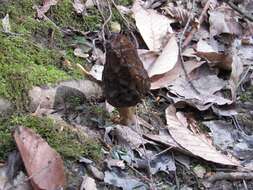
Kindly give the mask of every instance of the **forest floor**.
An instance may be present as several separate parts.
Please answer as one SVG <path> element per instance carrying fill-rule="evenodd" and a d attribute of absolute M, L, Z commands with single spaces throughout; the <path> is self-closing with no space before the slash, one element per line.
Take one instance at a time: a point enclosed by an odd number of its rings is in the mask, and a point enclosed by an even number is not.
<path fill-rule="evenodd" d="M 182 190 L 201 189 L 223 190 L 228 189 L 253 189 L 253 76 L 252 71 L 253 49 L 253 25 L 227 5 L 214 1 L 217 4 L 210 4 L 209 12 L 205 11 L 205 22 L 192 21 L 191 28 L 200 23 L 195 35 L 182 54 L 176 50 L 183 48 L 172 43 L 172 38 L 179 42 L 189 14 L 192 3 L 172 1 L 153 1 L 148 10 L 157 10 L 148 15 L 161 14 L 155 18 L 174 16 L 174 20 L 171 24 L 173 31 L 170 47 L 172 54 L 165 58 L 173 62 L 169 57 L 177 57 L 173 69 L 179 64 L 179 57 L 184 57 L 188 74 L 187 80 L 192 80 L 195 87 L 203 94 L 198 97 L 181 81 L 176 79 L 183 78 L 183 68 L 171 70 L 153 61 L 153 69 L 149 73 L 157 73 L 151 76 L 151 93 L 137 107 L 136 112 L 141 129 L 135 130 L 118 124 L 118 112 L 106 102 L 99 81 L 101 77 L 99 71 L 104 63 L 103 29 L 104 20 L 97 5 L 89 5 L 79 1 L 62 0 L 58 1 L 26 0 L 0 0 L 0 73 L 0 189 L 27 189 L 30 185 L 26 177 L 16 179 L 21 173 L 29 177 L 27 166 L 23 167 L 24 158 L 12 159 L 20 149 L 13 135 L 19 126 L 30 128 L 44 139 L 63 158 L 67 189 L 178 189 Z M 148 52 L 146 60 L 156 60 L 159 53 L 153 50 L 143 31 L 148 31 L 149 18 L 137 20 L 143 15 L 131 9 L 135 1 L 129 0 L 119 0 L 114 2 L 121 6 L 111 8 L 111 18 L 108 24 L 111 31 L 124 33 L 131 37 L 133 33 L 141 48 Z M 221 16 L 225 17 L 225 24 L 228 29 L 224 32 L 212 18 Z M 239 40 L 241 45 L 235 45 L 239 53 L 225 51 L 226 47 L 230 46 L 231 35 L 236 44 Z M 202 1 L 196 1 L 196 18 L 202 13 L 205 5 Z M 164 14 L 172 4 L 178 8 L 168 14 Z M 81 66 L 91 74 L 84 75 L 77 64 Z M 210 49 L 207 41 L 219 50 Z M 47 10 L 43 9 L 48 2 L 52 3 Z M 246 1 L 237 7 L 246 7 Z M 221 12 L 222 6 L 230 11 Z M 226 62 L 228 53 L 232 61 Z M 238 22 L 233 21 L 235 13 Z M 210 36 L 218 37 L 212 41 Z M 130 8 L 135 16 L 131 17 Z M 97 80 L 89 80 L 91 76 Z M 180 125 L 181 129 L 176 128 Z"/>

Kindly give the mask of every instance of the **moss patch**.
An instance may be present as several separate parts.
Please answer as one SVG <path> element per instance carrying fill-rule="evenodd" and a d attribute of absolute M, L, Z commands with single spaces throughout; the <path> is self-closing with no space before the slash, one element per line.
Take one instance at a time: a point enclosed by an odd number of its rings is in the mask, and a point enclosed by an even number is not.
<path fill-rule="evenodd" d="M 253 86 L 252 86 L 248 89 L 247 90 L 247 91 L 241 93 L 240 98 L 241 101 L 246 102 L 252 102 L 253 104 Z"/>
<path fill-rule="evenodd" d="M 35 85 L 38 85 L 54 83 L 62 80 L 66 80 L 72 78 L 68 74 L 58 68 L 57 65 L 60 65 L 61 55 L 55 51 L 40 47 L 28 41 L 21 37 L 10 37 L 0 34 L 0 82 L 1 80 L 0 89 L 0 95 L 10 100 L 15 103 L 18 110 L 22 110 L 27 102 L 27 93 L 30 88 Z"/>
<path fill-rule="evenodd" d="M 43 118 L 31 116 L 18 116 L 10 118 L 10 120 L 0 125 L 0 159 L 6 158 L 8 152 L 9 152 L 15 148 L 13 139 L 11 135 L 11 131 L 14 127 L 9 126 L 14 126 L 21 125 L 26 127 L 31 128 L 39 134 L 40 134 L 42 138 L 46 140 L 49 144 L 52 147 L 58 152 L 66 159 L 79 159 L 80 156 L 84 156 L 92 159 L 97 160 L 101 158 L 101 145 L 96 141 L 87 137 L 80 131 L 75 130 L 69 126 L 54 122 L 52 119 L 47 118 Z"/>

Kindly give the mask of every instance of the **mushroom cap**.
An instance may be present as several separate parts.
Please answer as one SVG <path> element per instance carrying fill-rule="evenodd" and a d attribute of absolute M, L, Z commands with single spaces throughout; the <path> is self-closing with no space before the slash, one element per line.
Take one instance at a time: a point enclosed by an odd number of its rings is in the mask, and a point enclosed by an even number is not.
<path fill-rule="evenodd" d="M 138 56 L 137 50 L 127 37 L 121 34 L 115 34 L 110 41 L 108 45 L 107 43 L 106 61 L 102 77 L 105 96 L 108 102 L 115 107 L 127 107 L 134 106 L 141 101 L 141 100 L 148 92 L 150 88 L 150 80 L 146 71 L 143 66 L 142 62 Z"/>

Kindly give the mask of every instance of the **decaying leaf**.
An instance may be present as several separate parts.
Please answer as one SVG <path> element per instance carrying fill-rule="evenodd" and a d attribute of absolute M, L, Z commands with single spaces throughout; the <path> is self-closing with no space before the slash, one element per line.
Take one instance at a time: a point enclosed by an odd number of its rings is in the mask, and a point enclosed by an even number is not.
<path fill-rule="evenodd" d="M 47 12 L 50 8 L 52 6 L 57 4 L 58 2 L 58 0 L 43 0 L 43 6 L 37 8 L 37 17 L 41 19 L 44 18 L 45 13 L 47 13 Z"/>
<path fill-rule="evenodd" d="M 151 173 L 154 174 L 155 174 L 162 171 L 166 173 L 169 173 L 176 170 L 175 161 L 171 155 L 167 153 L 166 153 L 155 156 L 155 158 L 151 160 L 150 165 L 151 169 Z"/>
<path fill-rule="evenodd" d="M 212 104 L 221 105 L 232 104 L 233 101 L 232 101 L 221 96 L 214 94 L 217 92 L 222 89 L 227 85 L 227 81 L 220 79 L 215 75 L 210 75 L 202 74 L 204 75 L 198 77 L 198 79 L 194 80 L 191 81 L 194 86 L 200 93 L 201 94 L 197 94 L 189 83 L 189 81 L 183 78 L 179 78 L 172 83 L 171 84 L 168 88 L 170 92 L 171 93 L 175 95 L 176 96 L 172 96 L 168 94 L 168 96 L 174 100 L 174 102 L 178 102 L 181 101 L 186 102 L 193 106 L 197 107 L 200 110 L 205 110 L 209 108 Z"/>
<path fill-rule="evenodd" d="M 105 174 L 105 180 L 104 178 L 105 183 L 107 183 L 117 187 L 121 187 L 124 190 L 132 190 L 137 188 L 141 190 L 146 190 L 148 189 L 146 185 L 137 179 L 126 175 L 126 174 L 117 170 L 113 171 L 106 171 Z"/>
<path fill-rule="evenodd" d="M 135 18 L 137 28 L 138 28 L 142 36 L 142 37 L 150 50 L 155 51 L 159 51 L 163 48 L 167 41 L 166 37 L 168 36 L 166 35 L 173 33 L 172 29 L 170 25 L 172 22 L 170 19 L 160 14 L 154 10 L 150 9 L 144 9 L 141 5 L 141 4 L 140 0 L 136 0 L 134 4 L 132 9 L 134 18 Z"/>
<path fill-rule="evenodd" d="M 115 130 L 116 137 L 119 144 L 125 146 L 129 146 L 133 149 L 137 148 L 141 145 L 147 143 L 148 141 L 144 139 L 143 138 L 141 135 L 129 127 L 126 127 L 122 125 L 117 125 L 116 129 Z"/>
<path fill-rule="evenodd" d="M 86 175 L 86 176 L 83 177 L 83 181 L 81 185 L 80 190 L 97 190 L 96 184 L 94 179 Z"/>
<path fill-rule="evenodd" d="M 194 134 L 187 128 L 182 126 L 181 122 L 178 119 L 176 115 L 176 110 L 174 106 L 171 106 L 166 109 L 166 119 L 167 125 L 169 132 L 178 144 L 179 144 L 194 155 L 206 160 L 224 165 L 237 166 L 240 164 L 234 159 L 232 161 L 232 159 L 223 155 L 219 152 L 212 146 L 206 142 L 202 140 L 203 139 Z"/>
<path fill-rule="evenodd" d="M 85 6 L 83 2 L 81 1 L 83 0 L 74 0 L 73 5 L 74 8 L 77 13 L 80 14 L 85 10 Z"/>
<path fill-rule="evenodd" d="M 27 172 L 29 176 L 33 176 L 31 178 L 32 185 L 35 190 L 48 189 L 52 189 L 63 188 L 65 184 L 66 180 L 64 172 L 64 167 L 63 162 L 59 154 L 55 150 L 50 147 L 46 141 L 45 141 L 37 134 L 31 129 L 20 126 L 15 130 L 14 136 L 15 140 L 23 161 Z"/>
<path fill-rule="evenodd" d="M 210 24 L 210 33 L 212 37 L 218 35 L 222 33 L 227 33 L 231 34 L 240 35 L 242 34 L 242 27 L 241 27 L 239 22 L 238 21 L 239 18 L 237 13 L 229 7 L 223 6 L 224 7 L 219 7 L 211 11 L 210 12 L 209 22 Z"/>
<path fill-rule="evenodd" d="M 201 39 L 197 44 L 197 47 L 195 55 L 196 55 L 207 60 L 210 64 L 210 66 L 214 67 L 214 66 L 221 69 L 231 71 L 231 65 L 232 61 L 231 56 L 224 53 L 219 52 L 217 47 L 214 47 L 207 43 L 209 42 L 206 41 Z"/>

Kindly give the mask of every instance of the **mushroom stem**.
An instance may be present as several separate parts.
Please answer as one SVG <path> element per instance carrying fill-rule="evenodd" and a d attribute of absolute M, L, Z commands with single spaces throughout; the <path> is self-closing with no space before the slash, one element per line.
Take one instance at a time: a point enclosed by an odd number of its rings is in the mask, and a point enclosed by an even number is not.
<path fill-rule="evenodd" d="M 129 126 L 137 124 L 136 123 L 137 119 L 135 113 L 135 107 L 120 107 L 122 108 L 118 108 L 118 109 L 120 116 L 120 120 L 121 124 Z"/>

